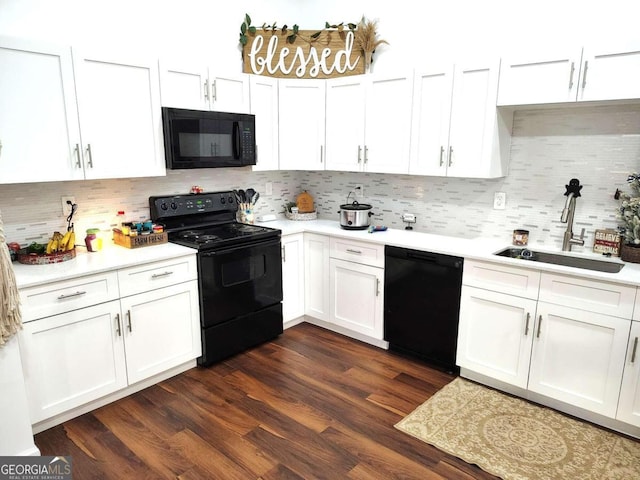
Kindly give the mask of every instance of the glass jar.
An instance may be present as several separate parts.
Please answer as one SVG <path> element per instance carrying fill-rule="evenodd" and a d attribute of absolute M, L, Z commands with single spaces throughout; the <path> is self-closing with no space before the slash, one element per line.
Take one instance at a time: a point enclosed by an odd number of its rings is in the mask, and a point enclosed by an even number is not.
<path fill-rule="evenodd" d="M 88 252 L 96 252 L 102 250 L 102 239 L 98 235 L 99 229 L 95 228 L 91 228 L 86 230 L 85 244 Z"/>

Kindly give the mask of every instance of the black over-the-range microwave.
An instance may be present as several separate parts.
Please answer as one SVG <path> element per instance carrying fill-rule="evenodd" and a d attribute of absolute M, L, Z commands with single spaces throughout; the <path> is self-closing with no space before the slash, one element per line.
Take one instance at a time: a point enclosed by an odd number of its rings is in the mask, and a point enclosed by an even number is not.
<path fill-rule="evenodd" d="M 168 169 L 181 169 L 231 167 L 237 167 L 256 164 L 255 116 L 250 114 L 192 110 L 164 107 L 162 109 L 166 163 Z"/>

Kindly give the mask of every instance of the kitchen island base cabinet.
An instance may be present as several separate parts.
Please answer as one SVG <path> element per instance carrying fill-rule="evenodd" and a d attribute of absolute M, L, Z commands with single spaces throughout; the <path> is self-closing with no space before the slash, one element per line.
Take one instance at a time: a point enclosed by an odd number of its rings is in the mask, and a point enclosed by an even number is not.
<path fill-rule="evenodd" d="M 526 388 L 529 374 L 529 365 L 532 346 L 533 326 L 537 302 L 533 300 L 467 286 L 462 287 L 457 357 L 458 365 L 518 387 Z"/>

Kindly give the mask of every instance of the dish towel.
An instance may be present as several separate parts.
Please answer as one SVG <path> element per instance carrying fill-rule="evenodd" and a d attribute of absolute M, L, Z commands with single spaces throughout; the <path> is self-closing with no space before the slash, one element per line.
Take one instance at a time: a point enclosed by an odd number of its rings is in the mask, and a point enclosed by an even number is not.
<path fill-rule="evenodd" d="M 9 252 L 5 239 L 1 211 L 0 212 L 0 348 L 22 327 L 20 308 L 20 300 Z"/>

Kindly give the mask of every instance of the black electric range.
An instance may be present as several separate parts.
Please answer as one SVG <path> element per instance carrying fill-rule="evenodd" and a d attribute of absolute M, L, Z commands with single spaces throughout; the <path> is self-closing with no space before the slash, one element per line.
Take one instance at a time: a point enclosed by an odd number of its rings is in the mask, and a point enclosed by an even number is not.
<path fill-rule="evenodd" d="M 197 249 L 198 276 L 202 341 L 202 355 L 198 360 L 199 365 L 207 366 L 256 345 L 272 339 L 282 333 L 282 278 L 280 230 L 272 228 L 235 222 L 235 217 L 238 206 L 232 191 L 182 195 L 154 196 L 149 198 L 151 220 L 164 225 L 170 242 Z"/>

